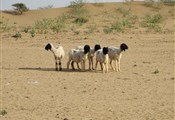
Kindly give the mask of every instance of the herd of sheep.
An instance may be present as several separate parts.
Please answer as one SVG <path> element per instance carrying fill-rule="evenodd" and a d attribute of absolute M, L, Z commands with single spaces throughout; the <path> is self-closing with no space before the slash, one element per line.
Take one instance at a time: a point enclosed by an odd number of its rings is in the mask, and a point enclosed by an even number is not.
<path fill-rule="evenodd" d="M 70 63 L 73 70 L 75 69 L 74 64 L 75 63 L 77 64 L 77 68 L 83 71 L 85 71 L 85 63 L 88 58 L 89 64 L 89 70 L 96 70 L 97 68 L 97 64 L 100 63 L 101 69 L 104 72 L 108 72 L 108 63 L 110 63 L 111 67 L 114 71 L 120 71 L 120 62 L 122 54 L 122 52 L 129 48 L 128 47 L 125 43 L 122 43 L 119 48 L 115 47 L 106 47 L 100 48 L 102 47 L 98 44 L 95 45 L 94 48 L 92 48 L 88 45 L 82 46 L 78 46 L 75 48 L 70 50 L 68 54 L 69 56 L 67 64 L 67 69 L 69 69 Z M 65 55 L 65 52 L 62 46 L 60 45 L 59 45 L 56 47 L 53 46 L 53 44 L 49 43 L 45 46 L 45 50 L 49 50 L 53 52 L 55 59 L 56 72 L 58 69 L 58 65 L 60 71 L 62 70 L 62 66 L 61 62 Z M 93 61 L 95 55 L 96 60 L 95 69 L 94 67 L 94 63 Z M 113 65 L 113 60 L 115 63 L 115 68 Z M 78 65 L 81 64 L 81 67 Z"/>

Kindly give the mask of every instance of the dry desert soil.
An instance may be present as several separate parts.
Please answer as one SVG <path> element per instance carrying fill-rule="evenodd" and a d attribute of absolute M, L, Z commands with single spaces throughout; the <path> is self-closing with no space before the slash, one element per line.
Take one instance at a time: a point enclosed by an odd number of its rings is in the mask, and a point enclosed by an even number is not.
<path fill-rule="evenodd" d="M 134 3 L 130 4 L 118 3 L 108 3 L 95 5 L 89 4 L 82 6 L 86 11 L 88 21 L 78 26 L 73 20 L 75 19 L 71 12 L 72 8 L 56 8 L 41 10 L 31 10 L 20 15 L 15 15 L 1 11 L 1 21 L 4 18 L 9 29 L 1 32 L 1 74 L 0 105 L 1 112 L 0 116 L 1 120 L 174 120 L 174 82 L 175 74 L 174 69 L 175 61 L 175 38 L 174 34 L 175 26 L 174 22 L 175 20 L 173 12 L 174 8 L 171 6 L 163 5 L 158 9 L 147 7 L 142 3 Z M 76 46 L 88 44 L 92 47 L 98 42 L 102 46 L 114 46 L 119 47 L 121 43 L 126 43 L 129 49 L 122 53 L 121 68 L 121 72 L 113 72 L 109 65 L 109 73 L 102 73 L 99 66 L 97 70 L 89 71 L 88 69 L 84 72 L 77 70 L 67 70 L 66 65 L 68 58 L 68 51 Z M 64 28 L 59 31 L 55 32 L 49 29 L 43 33 L 34 28 L 36 21 L 49 18 L 53 19 L 64 14 L 68 14 L 68 18 L 64 23 Z M 62 61 L 63 71 L 55 71 L 55 61 L 52 53 L 44 49 L 45 45 L 49 42 L 56 46 L 59 42 L 64 48 L 66 54 Z M 111 25 L 116 21 L 126 19 L 131 14 L 138 17 L 132 28 L 128 27 L 121 32 L 114 30 L 109 33 L 104 32 L 105 26 L 110 30 Z M 158 31 L 139 25 L 143 20 L 145 15 L 154 15 L 157 14 L 161 15 L 163 19 L 159 24 L 162 30 Z M 31 32 L 25 32 L 21 30 L 28 26 L 35 31 L 35 36 L 31 38 Z M 16 32 L 20 32 L 22 36 L 19 39 L 12 37 Z M 119 8 L 129 14 L 122 13 Z M 88 66 L 88 62 L 86 62 L 86 69 Z"/>

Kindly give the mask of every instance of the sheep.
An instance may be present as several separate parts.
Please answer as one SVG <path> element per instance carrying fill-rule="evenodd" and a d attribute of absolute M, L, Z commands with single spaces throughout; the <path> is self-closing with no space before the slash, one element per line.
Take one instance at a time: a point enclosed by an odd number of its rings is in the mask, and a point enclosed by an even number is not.
<path fill-rule="evenodd" d="M 120 63 L 122 55 L 122 52 L 126 50 L 127 48 L 128 50 L 128 46 L 124 43 L 123 42 L 120 46 L 120 48 L 114 47 L 109 47 L 109 51 L 108 55 L 109 53 L 110 64 L 111 68 L 115 71 L 121 71 L 120 67 Z M 113 67 L 113 63 L 111 62 L 115 61 L 115 68 Z"/>
<path fill-rule="evenodd" d="M 74 63 L 75 62 L 76 62 L 79 69 L 80 69 L 78 65 L 78 63 L 81 63 L 81 68 L 84 72 L 85 70 L 85 62 L 87 58 L 87 56 L 90 50 L 90 46 L 89 45 L 85 45 L 83 50 L 79 49 L 71 49 L 69 52 L 69 59 L 67 63 L 67 69 L 69 69 L 70 62 L 73 62 L 71 64 L 73 71 L 75 69 L 73 65 Z"/>
<path fill-rule="evenodd" d="M 108 51 L 108 47 L 103 47 L 103 49 L 98 50 L 96 53 L 96 64 L 95 69 L 97 69 L 97 67 L 98 61 L 100 63 L 101 67 L 101 69 L 103 72 L 104 73 L 106 69 L 106 72 L 108 72 L 108 58 L 109 60 Z"/>
<path fill-rule="evenodd" d="M 95 48 L 90 48 L 90 52 L 88 54 L 89 68 L 89 70 L 94 70 L 94 67 L 93 62 L 94 64 L 93 60 L 95 53 L 97 50 L 101 49 L 101 46 L 98 44 L 97 44 L 93 47 Z M 76 46 L 76 49 L 80 49 L 80 50 L 84 48 L 82 46 L 78 46 L 77 48 Z M 78 63 L 77 66 L 78 68 Z"/>
<path fill-rule="evenodd" d="M 46 51 L 50 50 L 53 54 L 55 58 L 55 70 L 58 71 L 58 61 L 59 63 L 59 69 L 61 72 L 62 69 L 61 60 L 64 58 L 65 54 L 63 47 L 60 45 L 59 45 L 56 47 L 53 46 L 53 44 L 49 43 L 45 46 L 45 50 L 48 50 Z"/>

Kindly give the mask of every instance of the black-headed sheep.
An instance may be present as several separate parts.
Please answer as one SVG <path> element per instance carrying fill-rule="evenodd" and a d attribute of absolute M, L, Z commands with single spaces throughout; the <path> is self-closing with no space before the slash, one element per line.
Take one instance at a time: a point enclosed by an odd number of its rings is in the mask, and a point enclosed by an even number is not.
<path fill-rule="evenodd" d="M 108 55 L 109 53 L 110 64 L 113 70 L 116 71 L 120 71 L 120 63 L 122 55 L 122 52 L 126 50 L 127 48 L 128 50 L 128 46 L 124 43 L 123 42 L 120 46 L 120 48 L 114 47 L 109 47 L 109 51 Z M 115 61 L 115 68 L 113 67 L 113 63 L 111 62 Z"/>
<path fill-rule="evenodd" d="M 105 71 L 108 72 L 108 58 L 109 60 L 108 51 L 108 47 L 104 47 L 104 48 L 97 51 L 96 54 L 96 64 L 95 69 L 97 69 L 97 67 L 98 61 L 100 63 L 102 71 L 105 72 Z"/>
<path fill-rule="evenodd" d="M 95 54 L 95 52 L 100 49 L 101 49 L 101 46 L 98 44 L 97 44 L 93 47 L 95 48 L 90 48 L 90 52 L 88 54 L 89 68 L 89 70 L 94 70 L 94 59 L 93 61 Z M 78 46 L 77 48 L 76 46 L 76 49 L 80 49 L 80 50 L 84 48 L 82 46 Z M 77 64 L 77 66 L 78 66 L 78 65 Z"/>
<path fill-rule="evenodd" d="M 75 69 L 73 64 L 75 63 L 73 62 L 76 62 L 78 66 L 78 63 L 81 63 L 81 68 L 84 72 L 85 68 L 85 63 L 88 57 L 88 54 L 90 50 L 90 46 L 89 45 L 85 45 L 83 50 L 81 49 L 71 49 L 69 52 L 69 59 L 67 63 L 67 69 L 69 69 L 70 62 L 73 70 L 74 69 Z"/>
<path fill-rule="evenodd" d="M 62 65 L 61 60 L 64 58 L 65 54 L 63 47 L 60 45 L 59 45 L 56 47 L 53 46 L 53 44 L 49 43 L 45 46 L 45 50 L 48 50 L 46 51 L 50 50 L 53 54 L 55 58 L 55 67 L 57 72 L 58 68 L 58 62 L 59 64 L 59 69 L 61 72 L 62 68 Z"/>

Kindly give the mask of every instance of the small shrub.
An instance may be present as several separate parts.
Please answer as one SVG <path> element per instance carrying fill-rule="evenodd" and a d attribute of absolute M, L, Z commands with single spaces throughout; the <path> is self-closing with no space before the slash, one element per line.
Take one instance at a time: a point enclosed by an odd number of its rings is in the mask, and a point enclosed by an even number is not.
<path fill-rule="evenodd" d="M 16 34 L 11 37 L 13 37 L 17 39 L 22 37 L 21 33 L 20 32 L 16 32 Z"/>
<path fill-rule="evenodd" d="M 161 30 L 161 28 L 159 24 L 160 23 L 163 21 L 163 17 L 159 14 L 155 14 L 157 15 L 149 16 L 151 15 L 146 15 L 143 19 L 142 23 L 141 21 L 141 26 L 144 27 L 148 27 L 146 28 L 152 29 L 157 32 L 160 32 Z"/>
<path fill-rule="evenodd" d="M 134 15 L 132 15 L 127 18 L 130 22 L 131 24 L 135 24 L 138 19 L 138 16 Z"/>
<path fill-rule="evenodd" d="M 122 17 L 125 17 L 129 15 L 130 14 L 130 10 L 127 10 L 121 7 L 117 9 L 118 12 L 124 16 Z"/>
<path fill-rule="evenodd" d="M 88 22 L 88 19 L 84 17 L 79 17 L 77 18 L 76 18 L 74 22 L 77 24 L 82 25 L 84 23 Z"/>
<path fill-rule="evenodd" d="M 173 18 L 174 16 L 175 12 L 174 14 L 175 9 L 173 8 L 169 10 L 168 12 Z"/>
<path fill-rule="evenodd" d="M 124 32 L 124 27 L 121 22 L 117 22 L 119 21 L 116 22 L 112 24 L 112 29 L 118 32 Z"/>
<path fill-rule="evenodd" d="M 67 18 L 67 16 L 65 15 L 63 15 L 57 18 L 51 19 L 44 19 L 40 20 L 35 23 L 35 28 L 39 30 L 41 30 L 42 33 L 50 29 L 54 31 L 52 32 L 57 32 L 61 31 L 61 28 L 62 30 L 65 26 L 65 21 Z"/>
<path fill-rule="evenodd" d="M 49 29 L 52 24 L 54 21 L 52 19 L 48 19 L 44 18 L 44 19 L 36 21 L 35 26 L 36 29 L 40 29 L 44 30 Z"/>
<path fill-rule="evenodd" d="M 0 116 L 1 115 L 3 116 L 7 114 L 7 111 L 5 110 L 1 110 L 0 112 Z"/>
<path fill-rule="evenodd" d="M 74 18 L 86 17 L 87 16 L 89 12 L 88 11 L 85 7 L 83 7 L 85 3 L 84 0 L 76 0 L 72 1 L 70 6 L 69 7 L 71 8 L 69 12 L 71 17 Z"/>
<path fill-rule="evenodd" d="M 80 33 L 80 31 L 72 31 L 77 35 L 81 34 Z"/>
<path fill-rule="evenodd" d="M 120 21 L 118 21 L 112 24 L 112 29 L 117 31 L 118 32 L 125 32 L 123 31 L 127 28 L 131 28 L 132 26 L 132 25 L 128 19 L 124 19 Z"/>
<path fill-rule="evenodd" d="M 150 7 L 158 10 L 161 9 L 163 2 L 164 1 L 160 1 L 148 0 L 144 0 L 144 4 L 146 7 Z"/>
<path fill-rule="evenodd" d="M 83 7 L 85 3 L 84 0 L 73 0 L 75 1 L 71 1 L 69 6 L 67 7 L 76 8 L 82 8 Z"/>
<path fill-rule="evenodd" d="M 29 25 L 28 27 L 26 27 L 22 28 L 21 32 L 23 32 L 28 33 L 31 28 Z"/>
<path fill-rule="evenodd" d="M 103 29 L 103 32 L 106 34 L 108 34 L 112 32 L 114 30 L 112 28 L 108 27 L 107 27 Z"/>
<path fill-rule="evenodd" d="M 175 1 L 173 0 L 164 0 L 164 4 L 170 6 L 175 6 Z"/>
<path fill-rule="evenodd" d="M 63 14 L 63 16 L 56 18 L 52 21 L 55 21 L 52 23 L 50 28 L 54 31 L 52 32 L 59 32 L 65 27 L 65 23 L 64 23 L 67 17 L 68 16 L 64 16 Z"/>
<path fill-rule="evenodd" d="M 8 19 L 5 19 L 3 16 L 1 20 L 0 18 L 0 31 L 4 32 L 9 30 L 10 28 L 8 25 Z"/>
<path fill-rule="evenodd" d="M 33 28 L 30 32 L 31 37 L 35 37 L 36 34 L 34 29 Z"/>
<path fill-rule="evenodd" d="M 61 30 L 64 26 L 64 24 L 57 22 L 53 24 L 52 24 L 51 28 L 53 31 L 54 32 L 60 32 Z"/>
<path fill-rule="evenodd" d="M 96 24 L 95 24 L 88 26 L 88 33 L 93 33 L 96 29 L 97 31 L 97 27 Z"/>
<path fill-rule="evenodd" d="M 157 74 L 159 73 L 159 70 L 157 69 L 152 73 Z"/>
<path fill-rule="evenodd" d="M 87 16 L 89 12 L 88 9 L 84 8 L 73 8 L 70 10 L 70 14 L 72 18 L 80 17 L 83 16 Z"/>

